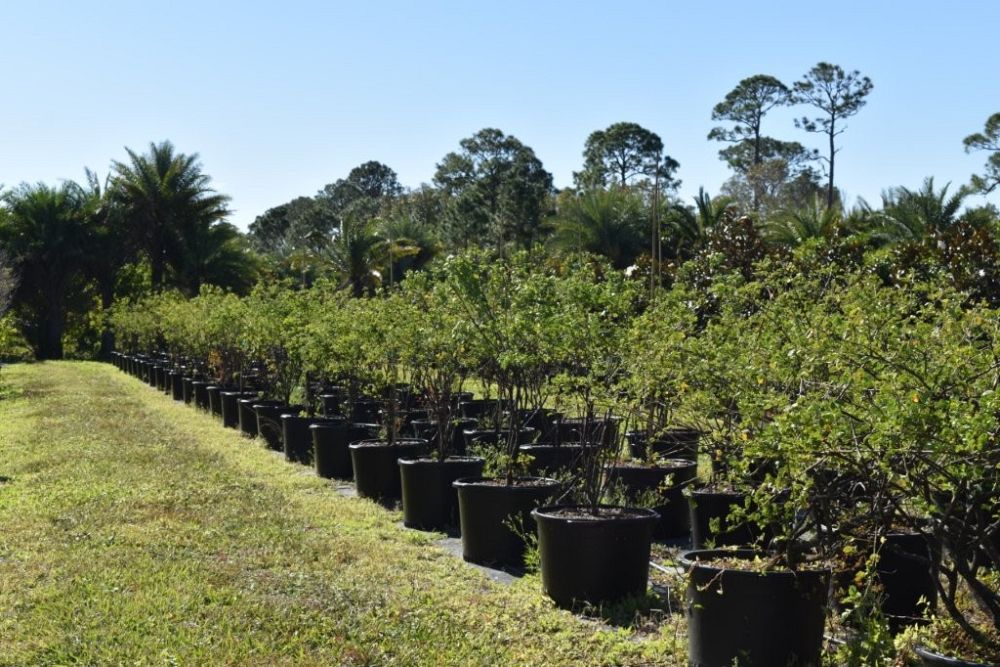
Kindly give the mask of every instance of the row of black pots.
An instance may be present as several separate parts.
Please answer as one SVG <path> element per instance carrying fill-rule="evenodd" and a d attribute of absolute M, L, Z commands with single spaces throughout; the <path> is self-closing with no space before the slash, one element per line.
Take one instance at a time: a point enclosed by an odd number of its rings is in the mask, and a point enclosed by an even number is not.
<path fill-rule="evenodd" d="M 262 436 L 271 448 L 282 448 L 288 461 L 314 464 L 318 476 L 352 478 L 359 496 L 383 502 L 402 500 L 404 526 L 436 531 L 458 523 L 463 538 L 463 557 L 468 561 L 494 566 L 520 566 L 523 561 L 526 534 L 538 533 L 544 591 L 559 604 L 567 607 L 578 601 L 599 603 L 646 591 L 650 542 L 660 516 L 653 510 L 613 510 L 603 507 L 599 516 L 574 508 L 544 507 L 562 487 L 556 480 L 538 477 L 516 479 L 511 483 L 481 478 L 482 460 L 457 456 L 444 461 L 422 457 L 427 443 L 421 440 L 400 440 L 390 446 L 380 441 L 364 440 L 374 429 L 371 425 L 353 424 L 339 418 L 323 419 L 299 417 L 300 406 L 277 405 L 214 385 L 191 381 L 192 402 L 219 416 L 225 426 L 238 427 L 244 434 Z M 578 462 L 585 444 L 524 447 L 541 470 L 563 470 Z M 624 469 L 619 473 L 626 486 L 658 487 L 663 479 Z M 583 421 L 567 420 L 564 428 L 577 430 L 579 442 L 588 442 Z M 480 444 L 498 436 L 497 431 L 470 434 Z M 519 439 L 529 443 L 538 432 L 531 426 L 519 433 Z M 572 431 L 563 431 L 559 439 L 573 441 Z M 256 415 L 256 434 L 250 418 L 250 410 Z M 682 470 L 678 477 L 693 477 Z"/>

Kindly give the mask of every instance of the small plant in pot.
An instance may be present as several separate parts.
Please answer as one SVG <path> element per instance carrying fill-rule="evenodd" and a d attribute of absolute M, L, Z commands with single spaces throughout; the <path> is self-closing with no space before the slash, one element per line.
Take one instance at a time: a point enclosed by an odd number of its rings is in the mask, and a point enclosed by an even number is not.
<path fill-rule="evenodd" d="M 448 260 L 441 268 L 440 283 L 449 290 L 448 299 L 454 309 L 453 344 L 483 384 L 496 387 L 499 400 L 509 407 L 508 423 L 496 447 L 491 447 L 497 475 L 489 477 L 469 477 L 456 480 L 464 560 L 498 566 L 521 567 L 526 547 L 524 536 L 534 531 L 530 511 L 549 500 L 560 485 L 554 480 L 524 475 L 519 447 L 523 420 L 528 410 L 541 407 L 552 366 L 552 342 L 558 331 L 552 304 L 552 290 L 545 289 L 549 277 L 538 275 L 527 255 L 521 254 L 499 262 L 480 252 L 470 252 Z"/>
<path fill-rule="evenodd" d="M 477 457 L 453 455 L 454 431 L 459 424 L 456 395 L 462 395 L 462 385 L 469 370 L 466 358 L 452 335 L 456 322 L 456 310 L 451 291 L 445 283 L 431 280 L 427 274 L 412 274 L 403 284 L 399 301 L 406 306 L 392 312 L 396 323 L 393 328 L 404 352 L 404 364 L 413 387 L 422 392 L 431 434 L 431 451 L 428 456 L 399 459 L 404 526 L 423 530 L 444 530 L 458 525 L 458 499 L 453 484 L 457 479 L 481 476 L 483 469 L 483 460 Z"/>

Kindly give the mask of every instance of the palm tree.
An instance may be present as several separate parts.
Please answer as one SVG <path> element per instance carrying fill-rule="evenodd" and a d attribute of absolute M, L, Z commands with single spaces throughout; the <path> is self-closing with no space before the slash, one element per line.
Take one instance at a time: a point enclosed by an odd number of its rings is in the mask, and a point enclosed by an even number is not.
<path fill-rule="evenodd" d="M 956 222 L 964 200 L 969 196 L 970 192 L 964 185 L 953 194 L 948 196 L 949 182 L 939 191 L 935 190 L 933 177 L 927 177 L 920 189 L 914 191 L 904 187 L 893 188 L 882 194 L 883 208 L 879 227 L 873 232 L 876 239 L 886 244 L 907 241 L 918 241 L 932 234 L 945 231 Z"/>
<path fill-rule="evenodd" d="M 566 203 L 556 219 L 554 233 L 551 242 L 556 249 L 568 251 L 583 251 L 607 257 L 615 267 L 621 269 L 632 265 L 645 248 L 648 220 L 640 196 L 618 187 L 610 189 L 592 189 Z"/>
<path fill-rule="evenodd" d="M 159 144 L 151 143 L 149 153 L 141 155 L 127 148 L 128 162 L 113 162 L 112 199 L 121 205 L 130 228 L 149 259 L 153 287 L 159 289 L 165 285 L 167 268 L 172 268 L 176 274 L 182 273 L 186 254 L 192 251 L 192 245 L 204 229 L 223 220 L 228 213 L 228 197 L 217 193 L 209 187 L 210 178 L 202 172 L 197 154 L 189 155 L 177 153 L 169 140 Z"/>
<path fill-rule="evenodd" d="M 373 219 L 359 219 L 349 216 L 342 221 L 341 227 L 323 255 L 325 262 L 341 279 L 341 289 L 349 288 L 353 296 L 360 297 L 367 293 L 371 295 L 382 282 L 382 270 L 387 259 L 388 243 L 377 231 L 377 221 Z"/>
<path fill-rule="evenodd" d="M 698 194 L 694 199 L 695 204 L 694 208 L 677 204 L 672 205 L 668 211 L 667 217 L 672 233 L 675 257 L 689 257 L 704 244 L 710 230 L 722 220 L 728 209 L 734 205 L 734 200 L 729 196 L 710 197 L 703 188 L 699 188 Z"/>
<path fill-rule="evenodd" d="M 800 245 L 807 240 L 819 238 L 833 238 L 843 226 L 844 220 L 840 207 L 828 207 L 818 194 L 814 194 L 812 206 L 780 211 L 762 225 L 762 230 L 765 240 L 774 245 L 793 247 Z"/>
<path fill-rule="evenodd" d="M 229 223 L 208 224 L 204 221 L 198 221 L 184 232 L 185 252 L 177 269 L 177 282 L 186 293 L 193 295 L 198 294 L 203 284 L 213 284 L 238 293 L 247 293 L 256 281 L 258 272 L 258 262 L 245 238 L 236 227 Z"/>
<path fill-rule="evenodd" d="M 75 298 L 86 284 L 84 272 L 94 244 L 93 230 L 73 188 L 66 185 L 56 188 L 42 184 L 32 185 L 25 184 L 2 197 L 9 212 L 0 228 L 0 241 L 17 260 L 20 280 L 15 299 L 24 310 L 28 323 L 25 333 L 38 359 L 58 359 L 63 357 L 63 339 L 70 304 L 84 300 Z"/>

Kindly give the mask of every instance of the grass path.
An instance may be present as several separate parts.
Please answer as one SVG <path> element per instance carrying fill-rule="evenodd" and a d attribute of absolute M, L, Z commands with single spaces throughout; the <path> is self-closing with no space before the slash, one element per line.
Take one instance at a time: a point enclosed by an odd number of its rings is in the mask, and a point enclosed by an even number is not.
<path fill-rule="evenodd" d="M 0 404 L 0 665 L 230 664 L 235 665 L 590 665 L 677 664 L 676 641 L 670 632 L 636 638 L 625 630 L 603 629 L 552 607 L 541 593 L 537 578 L 529 576 L 509 587 L 499 585 L 431 544 L 436 536 L 400 528 L 398 515 L 366 501 L 341 497 L 303 467 L 288 465 L 261 446 L 108 366 L 77 361 L 12 366 L 3 370 Z"/>

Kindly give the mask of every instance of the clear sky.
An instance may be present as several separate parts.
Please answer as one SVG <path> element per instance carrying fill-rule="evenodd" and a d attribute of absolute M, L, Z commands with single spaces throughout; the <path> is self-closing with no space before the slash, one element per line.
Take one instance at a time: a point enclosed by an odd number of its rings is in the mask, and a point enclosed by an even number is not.
<path fill-rule="evenodd" d="M 742 78 L 764 72 L 791 83 L 821 60 L 860 70 L 876 84 L 867 106 L 849 122 L 838 158 L 838 184 L 851 202 L 859 195 L 876 204 L 884 187 L 918 187 L 926 175 L 956 187 L 984 165 L 985 155 L 965 155 L 961 141 L 1000 109 L 1000 0 L 852 0 L 833 3 L 642 0 L 619 1 L 385 2 L 183 0 L 145 1 L 4 0 L 0 28 L 0 59 L 4 64 L 0 110 L 0 180 L 2 184 L 82 178 L 84 165 L 105 174 L 112 160 L 125 158 L 124 146 L 144 150 L 150 142 L 170 139 L 181 152 L 198 153 L 217 190 L 232 196 L 233 220 L 243 228 L 269 207 L 315 192 L 366 160 L 380 160 L 394 169 L 410 188 L 431 180 L 437 161 L 482 127 L 497 127 L 533 148 L 560 187 L 571 184 L 587 134 L 619 121 L 634 121 L 660 134 L 669 154 L 680 162 L 681 194 L 688 199 L 701 185 L 714 195 L 729 174 L 716 154 L 721 145 L 706 140 L 712 107 Z M 764 121 L 766 134 L 821 148 L 820 137 L 796 130 L 791 121 L 801 110 L 775 112 Z"/>

